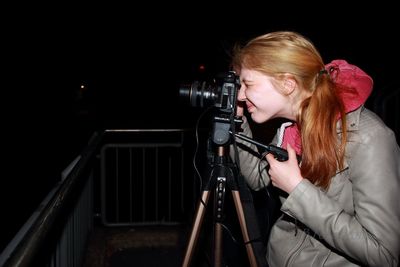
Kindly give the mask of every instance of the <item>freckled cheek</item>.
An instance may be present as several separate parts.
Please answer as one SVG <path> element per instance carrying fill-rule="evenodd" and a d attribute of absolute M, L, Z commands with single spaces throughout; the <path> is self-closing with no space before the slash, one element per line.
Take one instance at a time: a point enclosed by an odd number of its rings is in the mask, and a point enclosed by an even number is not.
<path fill-rule="evenodd" d="M 261 99 L 264 99 L 264 95 L 259 93 L 259 92 L 252 90 L 247 90 L 245 94 L 247 99 L 252 102 L 255 103 L 262 101 L 264 101 Z"/>
<path fill-rule="evenodd" d="M 275 109 L 278 104 L 276 99 L 272 96 L 267 94 L 259 93 L 254 92 L 247 95 L 248 98 L 251 103 L 261 112 L 265 112 L 269 113 Z"/>

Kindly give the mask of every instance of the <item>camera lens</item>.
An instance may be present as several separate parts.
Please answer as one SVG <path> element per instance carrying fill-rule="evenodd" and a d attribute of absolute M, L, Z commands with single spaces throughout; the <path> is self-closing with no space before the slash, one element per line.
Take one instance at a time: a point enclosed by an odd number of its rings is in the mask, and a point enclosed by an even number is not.
<path fill-rule="evenodd" d="M 215 102 L 217 95 L 216 90 L 214 86 L 209 85 L 205 82 L 194 81 L 193 83 L 189 85 L 185 84 L 180 86 L 179 91 L 179 95 L 184 98 L 189 100 L 190 105 L 194 107 L 201 107 L 212 106 Z"/>

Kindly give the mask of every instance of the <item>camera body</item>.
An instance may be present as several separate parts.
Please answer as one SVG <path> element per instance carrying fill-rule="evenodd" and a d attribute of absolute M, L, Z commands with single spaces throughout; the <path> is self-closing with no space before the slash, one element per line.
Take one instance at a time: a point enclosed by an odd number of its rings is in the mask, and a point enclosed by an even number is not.
<path fill-rule="evenodd" d="M 240 88 L 240 80 L 238 75 L 233 71 L 229 71 L 227 72 L 219 73 L 216 77 L 212 82 L 205 82 L 195 81 L 189 85 L 182 85 L 179 90 L 180 96 L 188 98 L 191 106 L 196 107 L 204 107 L 213 106 L 219 109 L 219 111 L 225 114 L 230 114 L 234 116 L 236 112 L 237 93 Z"/>
<path fill-rule="evenodd" d="M 180 86 L 179 95 L 188 98 L 192 107 L 215 107 L 217 110 L 213 120 L 213 130 L 212 139 L 215 144 L 220 145 L 228 144 L 231 139 L 230 133 L 235 132 L 238 125 L 242 122 L 240 118 L 237 118 L 236 114 L 237 98 L 237 93 L 240 88 L 240 77 L 233 71 L 229 71 L 218 74 L 214 80 L 211 83 L 195 81 L 192 84 Z"/>

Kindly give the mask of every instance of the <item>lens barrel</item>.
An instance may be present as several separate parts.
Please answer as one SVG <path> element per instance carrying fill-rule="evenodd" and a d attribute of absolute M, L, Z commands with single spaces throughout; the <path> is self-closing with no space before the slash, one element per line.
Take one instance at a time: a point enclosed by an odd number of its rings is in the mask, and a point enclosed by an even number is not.
<path fill-rule="evenodd" d="M 214 105 L 216 98 L 217 98 L 216 87 L 212 85 L 207 84 L 206 82 L 195 81 L 191 84 L 183 84 L 179 89 L 179 95 L 183 98 L 188 99 L 191 106 L 196 107 L 205 107 Z"/>

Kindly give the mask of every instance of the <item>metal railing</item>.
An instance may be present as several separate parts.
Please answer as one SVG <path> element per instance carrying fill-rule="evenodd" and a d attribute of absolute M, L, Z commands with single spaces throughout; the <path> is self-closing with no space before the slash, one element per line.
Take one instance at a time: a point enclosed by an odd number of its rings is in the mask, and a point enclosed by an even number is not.
<path fill-rule="evenodd" d="M 85 149 L 77 159 L 70 167 L 68 174 L 49 193 L 39 206 L 4 250 L 0 256 L 0 266 L 79 266 L 85 249 L 86 241 L 88 235 L 93 225 L 92 212 L 92 161 L 95 157 L 95 151 L 101 139 L 101 134 L 95 133 Z"/>
<path fill-rule="evenodd" d="M 194 175 L 192 163 L 192 154 L 185 150 L 193 148 L 193 140 L 187 140 L 188 131 L 178 129 L 176 130 L 108 130 L 95 133 L 84 150 L 68 167 L 64 173 L 64 177 L 53 189 L 0 255 L 0 266 L 81 266 L 90 233 L 94 228 L 94 218 L 101 217 L 105 226 L 172 224 L 182 223 L 191 216 L 199 191 Z"/>
<path fill-rule="evenodd" d="M 187 159 L 192 157 L 185 148 L 185 132 L 174 130 L 151 131 L 123 130 L 125 134 L 137 135 L 146 134 L 146 138 L 140 138 L 122 143 L 107 143 L 101 149 L 101 214 L 103 224 L 109 226 L 167 225 L 181 223 L 187 211 L 195 201 L 198 191 L 193 178 L 187 177 L 187 166 L 192 167 Z M 121 133 L 121 130 L 112 130 L 114 134 Z M 154 137 L 161 134 L 162 138 Z"/>

